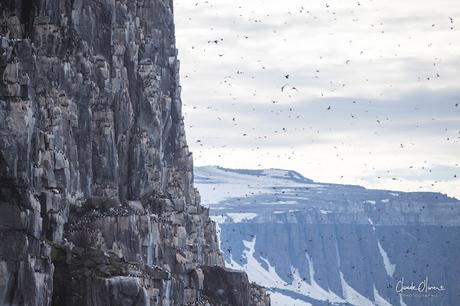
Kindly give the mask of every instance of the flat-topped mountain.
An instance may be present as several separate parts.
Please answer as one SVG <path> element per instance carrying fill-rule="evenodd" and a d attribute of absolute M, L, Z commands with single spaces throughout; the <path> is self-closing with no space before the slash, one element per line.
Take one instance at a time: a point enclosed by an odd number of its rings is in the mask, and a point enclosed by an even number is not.
<path fill-rule="evenodd" d="M 326 305 L 331 304 L 376 305 L 456 305 L 460 303 L 460 260 L 460 201 L 442 194 L 429 192 L 407 192 L 367 189 L 360 186 L 320 183 L 306 178 L 294 171 L 274 169 L 264 170 L 239 170 L 216 167 L 195 167 L 195 183 L 201 191 L 203 203 L 210 208 L 210 214 L 219 226 L 221 247 L 227 266 L 246 269 L 251 280 L 257 281 L 271 290 L 273 305 Z M 408 289 L 400 294 L 396 290 L 398 284 L 403 278 L 406 283 L 414 282 L 418 284 L 427 278 L 432 286 L 444 286 L 448 289 L 430 294 L 434 296 L 420 296 Z"/>

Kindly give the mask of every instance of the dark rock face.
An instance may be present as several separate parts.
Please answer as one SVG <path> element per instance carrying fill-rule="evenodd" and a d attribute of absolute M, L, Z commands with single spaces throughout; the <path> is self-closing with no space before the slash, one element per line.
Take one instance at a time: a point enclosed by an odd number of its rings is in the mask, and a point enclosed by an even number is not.
<path fill-rule="evenodd" d="M 224 266 L 215 235 L 215 224 L 208 218 L 208 210 L 201 207 L 199 194 L 193 186 L 192 156 L 186 144 L 181 105 L 177 53 L 175 46 L 172 1 L 166 0 L 2 0 L 0 6 L 0 305 L 218 305 L 227 302 L 228 296 L 208 302 L 201 293 L 206 284 L 203 271 L 208 266 Z M 246 300 L 252 303 L 265 293 L 252 284 L 244 287 Z M 220 268 L 217 272 L 226 282 L 229 292 L 241 284 L 231 282 L 232 273 Z"/>
<path fill-rule="evenodd" d="M 212 301 L 218 301 L 226 305 L 241 305 L 256 306 L 269 304 L 269 298 L 259 286 L 249 283 L 246 273 L 239 271 L 217 266 L 208 266 L 202 268 L 204 275 L 204 287 L 203 294 L 208 297 Z"/>

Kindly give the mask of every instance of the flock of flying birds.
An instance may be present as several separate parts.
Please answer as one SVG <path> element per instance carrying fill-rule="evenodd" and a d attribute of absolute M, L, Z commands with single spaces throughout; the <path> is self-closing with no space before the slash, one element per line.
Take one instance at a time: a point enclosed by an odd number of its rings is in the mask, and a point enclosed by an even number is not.
<path fill-rule="evenodd" d="M 300 106 L 292 101 L 308 95 L 302 91 L 306 88 L 295 71 L 281 71 L 277 69 L 271 70 L 268 63 L 260 59 L 256 61 L 260 71 L 255 73 L 243 66 L 237 66 L 227 72 L 225 61 L 230 55 L 225 51 L 234 39 L 221 35 L 207 39 L 201 48 L 195 45 L 190 47 L 193 52 L 199 53 L 201 58 L 215 55 L 215 69 L 225 74 L 218 84 L 229 89 L 228 103 L 235 107 L 231 112 L 220 110 L 221 105 L 210 100 L 205 104 L 197 103 L 193 105 L 184 104 L 187 117 L 192 117 L 195 112 L 200 112 L 214 125 L 228 126 L 241 137 L 241 141 L 252 146 L 251 151 L 263 152 L 269 150 L 264 144 L 283 136 L 292 137 L 301 133 L 326 134 L 331 131 L 309 123 L 305 112 L 314 111 L 323 121 L 336 120 L 337 116 L 343 117 L 364 129 L 379 129 L 386 124 L 390 125 L 393 118 L 385 114 L 370 115 L 373 101 L 356 97 L 348 99 L 348 111 L 344 111 L 343 99 L 334 100 L 328 97 L 328 91 L 334 93 L 349 86 L 344 82 L 327 80 L 330 89 L 321 90 L 316 97 L 319 106 L 309 108 Z M 275 75 L 271 77 L 278 80 L 278 87 L 272 89 L 274 96 L 262 104 L 256 104 L 238 97 L 237 91 L 240 84 L 251 82 L 267 72 Z M 208 142 L 205 134 L 194 140 L 195 158 L 209 149 L 226 149 L 231 153 L 232 144 L 222 138 L 219 144 Z M 456 114 L 459 125 L 454 134 L 450 132 L 449 128 L 445 128 L 440 135 L 447 142 L 456 144 L 458 150 L 460 142 L 460 114 L 459 101 L 451 101 L 449 112 Z M 442 60 L 442 55 L 433 59 L 430 73 L 417 75 L 416 80 L 422 89 L 426 82 L 442 81 L 442 73 L 437 70 Z M 455 27 L 454 17 L 446 16 L 443 23 L 428 23 L 426 27 L 454 31 Z M 248 117 L 255 118 L 259 116 L 264 120 L 270 118 L 271 131 L 258 129 L 251 120 L 244 120 Z M 428 176 L 434 171 L 428 160 L 424 160 L 422 165 L 409 164 L 407 171 L 421 170 Z M 258 17 L 249 17 L 242 13 L 238 22 L 264 26 L 264 20 Z M 250 40 L 254 43 L 260 38 L 254 33 L 238 33 L 236 38 L 246 42 Z M 302 6 L 296 11 L 288 11 L 286 15 L 304 14 L 317 19 L 308 8 Z M 290 146 L 284 155 L 278 155 L 278 158 L 287 159 L 295 158 L 297 152 L 295 146 Z M 369 25 L 373 31 L 382 35 L 387 33 L 382 22 Z M 327 77 L 319 67 L 311 71 L 312 80 L 317 80 Z M 332 21 L 337 21 L 338 15 L 330 3 L 325 3 L 324 8 L 332 17 Z M 197 10 L 203 9 L 203 6 L 214 7 L 209 0 L 194 3 Z M 394 143 L 396 147 L 402 150 L 415 145 L 408 139 L 407 143 Z M 384 176 L 398 180 L 392 170 L 377 176 L 379 180 Z M 342 66 L 349 67 L 354 64 L 354 60 L 345 58 Z M 344 144 L 343 140 L 331 145 L 336 152 Z M 255 99 L 259 94 L 256 81 L 251 93 Z M 293 283 L 294 277 L 293 273 L 289 273 L 285 285 Z M 415 251 L 408 248 L 404 256 L 416 256 Z M 192 72 L 184 75 L 186 80 L 194 77 Z M 301 289 L 303 278 L 297 282 L 297 289 Z M 371 76 L 365 78 L 365 84 L 371 84 Z M 450 179 L 457 179 L 457 173 L 450 173 Z M 361 57 L 366 54 L 366 50 L 357 50 Z M 279 34 L 279 29 L 270 29 L 273 34 Z M 239 59 L 244 63 L 244 48 Z M 225 251 L 232 255 L 232 249 L 228 246 Z M 433 178 L 431 185 L 434 186 L 439 182 Z M 281 37 L 280 43 L 287 43 L 287 39 Z M 356 6 L 361 7 L 365 4 L 357 1 Z M 460 163 L 456 163 L 451 167 L 458 169 Z M 352 22 L 359 22 L 359 18 L 354 17 Z M 243 229 L 234 227 L 232 232 Z M 431 48 L 433 44 L 429 43 L 426 48 Z M 414 128 L 420 128 L 418 121 Z M 186 95 L 184 101 L 191 100 Z M 302 123 L 310 125 L 302 128 Z M 274 190 L 274 198 L 279 195 Z M 249 240 L 253 239 L 255 235 L 250 235 Z M 325 58 L 320 55 L 319 62 Z M 259 252 L 261 256 L 270 255 Z M 397 48 L 404 48 L 398 43 Z M 242 257 L 239 263 L 244 264 Z M 291 48 L 296 48 L 295 42 Z M 216 118 L 210 118 L 214 113 Z M 437 121 L 432 116 L 431 121 Z M 310 141 L 315 142 L 315 136 Z M 194 129 L 193 123 L 189 128 Z M 379 136 L 377 130 L 374 135 Z M 358 121 L 367 121 L 363 124 Z M 244 196 L 250 197 L 251 193 Z M 339 240 L 344 238 L 339 235 Z M 413 111 L 419 111 L 418 107 Z M 337 152 L 337 158 L 341 157 Z M 339 174 L 341 180 L 343 175 Z"/>
<path fill-rule="evenodd" d="M 184 104 L 186 118 L 191 118 L 195 111 L 205 115 L 212 125 L 231 126 L 231 132 L 239 134 L 243 143 L 252 142 L 253 146 L 251 150 L 261 152 L 270 150 L 264 145 L 281 138 L 279 136 L 296 137 L 299 133 L 312 134 L 308 139 L 313 143 L 321 140 L 320 134 L 331 133 L 332 129 L 325 130 L 321 125 L 317 126 L 306 121 L 306 113 L 311 110 L 292 102 L 308 96 L 302 92 L 304 87 L 308 87 L 297 76 L 297 71 L 289 71 L 281 72 L 276 69 L 271 70 L 261 59 L 257 60 L 261 73 L 269 72 L 271 77 L 280 80 L 276 96 L 262 104 L 249 103 L 238 97 L 238 86 L 243 83 L 247 83 L 260 77 L 260 73 L 248 72 L 238 66 L 232 71 L 226 71 L 225 60 L 229 44 L 233 44 L 235 37 L 227 37 L 235 33 L 222 31 L 223 33 L 189 47 L 193 52 L 200 52 L 198 57 L 208 57 L 212 54 L 217 54 L 214 69 L 225 75 L 219 84 L 228 87 L 228 99 L 227 111 L 220 109 L 221 105 L 210 100 L 205 103 Z M 334 120 L 339 116 L 350 121 L 349 125 L 374 130 L 374 135 L 378 136 L 383 125 L 394 121 L 387 115 L 381 115 L 371 110 L 373 104 L 380 103 L 371 99 L 349 98 L 350 105 L 361 105 L 361 111 L 345 112 L 342 104 L 333 99 L 334 95 L 327 95 L 328 91 L 334 93 L 348 85 L 341 81 L 327 80 L 330 88 L 321 91 L 317 97 L 318 104 L 310 109 L 325 121 Z M 251 32 L 249 25 L 256 24 L 261 27 L 265 27 L 263 18 L 251 16 L 254 12 L 248 13 L 242 5 L 234 4 L 241 10 L 236 23 L 248 25 L 247 33 L 236 33 L 237 39 L 257 43 L 257 31 Z M 210 149 L 224 149 L 231 151 L 232 144 L 223 138 L 217 144 L 214 140 L 208 142 L 204 134 L 195 140 L 195 159 Z M 433 59 L 433 68 L 426 74 L 421 73 L 416 77 L 420 90 L 424 88 L 424 83 L 442 79 L 442 72 L 436 71 L 442 61 L 442 54 Z M 261 129 L 245 120 L 238 118 L 257 117 L 268 113 L 278 117 L 270 117 L 272 130 Z M 427 28 L 455 31 L 455 16 L 445 16 L 444 21 L 433 23 L 428 21 Z M 450 127 L 439 133 L 444 140 L 458 146 L 460 142 L 460 129 L 453 131 Z M 286 11 L 287 18 L 283 25 L 288 25 L 290 17 L 304 15 L 309 18 L 319 19 L 303 5 L 296 10 Z M 324 2 L 324 12 L 332 17 L 332 21 L 337 21 L 340 15 L 331 3 Z M 201 1 L 194 4 L 197 10 L 211 11 L 218 8 L 209 1 Z M 369 25 L 373 31 L 382 34 L 386 33 L 383 22 L 377 21 Z M 296 151 L 295 146 L 290 146 L 287 155 L 278 157 L 284 159 L 294 159 Z M 460 112 L 459 101 L 451 101 L 450 109 L 453 114 Z M 392 144 L 403 150 L 413 145 L 413 141 L 408 139 L 406 143 L 399 143 Z M 322 78 L 321 69 L 314 69 L 311 74 L 314 79 Z M 343 66 L 353 66 L 353 59 L 344 59 Z M 194 72 L 184 74 L 184 83 L 193 77 Z M 240 63 L 245 63 L 245 50 L 241 49 Z M 211 33 L 218 33 L 216 24 L 209 25 Z M 341 141 L 331 145 L 336 150 L 345 143 Z M 280 34 L 279 28 L 265 29 L 275 34 Z M 258 95 L 257 82 L 252 94 L 253 98 Z M 355 7 L 363 7 L 365 3 L 357 1 Z M 422 169 L 431 171 L 425 161 Z M 352 22 L 361 21 L 355 14 Z M 229 105 L 235 107 L 228 116 Z M 421 123 L 417 122 L 413 128 L 420 128 Z M 367 50 L 359 50 L 359 55 L 365 54 Z M 370 85 L 371 76 L 364 79 Z M 457 173 L 451 173 L 451 179 L 457 177 Z M 281 43 L 287 43 L 287 39 L 281 38 Z M 196 125 L 192 124 L 187 127 L 192 130 Z M 433 116 L 430 121 L 434 122 L 438 119 Z M 336 113 L 333 117 L 329 117 L 328 113 Z M 408 165 L 408 169 L 414 169 L 414 165 Z M 432 43 L 428 43 L 427 48 L 432 47 Z M 418 111 L 420 107 L 415 107 L 413 111 Z M 210 118 L 214 112 L 216 118 Z M 207 97 L 200 97 L 202 102 Z M 453 167 L 460 167 L 457 162 Z M 188 16 L 190 23 L 193 17 Z M 292 124 L 296 119 L 299 123 Z M 266 18 L 272 17 L 267 13 Z M 296 48 L 295 42 L 291 47 Z M 373 121 L 374 126 L 368 124 Z M 337 154 L 337 158 L 344 158 Z M 191 98 L 186 96 L 185 101 Z M 400 49 L 401 44 L 396 43 Z M 320 60 L 325 58 L 320 55 Z M 272 26 L 268 22 L 267 27 Z M 353 42 L 350 38 L 349 43 Z"/>

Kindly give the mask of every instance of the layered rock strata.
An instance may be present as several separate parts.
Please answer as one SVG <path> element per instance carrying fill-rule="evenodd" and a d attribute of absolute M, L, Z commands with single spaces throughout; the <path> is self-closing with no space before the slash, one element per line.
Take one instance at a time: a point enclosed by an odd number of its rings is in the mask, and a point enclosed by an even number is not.
<path fill-rule="evenodd" d="M 208 218 L 208 210 L 200 206 L 200 197 L 193 185 L 193 161 L 186 142 L 181 106 L 177 52 L 175 45 L 172 0 L 1 0 L 0 6 L 0 305 L 227 305 L 234 289 L 240 290 L 242 297 L 231 305 L 269 305 L 269 298 L 259 287 L 249 284 L 244 273 L 224 269 L 215 234 L 215 224 Z M 226 280 L 220 283 L 227 295 L 204 294 L 213 278 Z"/>

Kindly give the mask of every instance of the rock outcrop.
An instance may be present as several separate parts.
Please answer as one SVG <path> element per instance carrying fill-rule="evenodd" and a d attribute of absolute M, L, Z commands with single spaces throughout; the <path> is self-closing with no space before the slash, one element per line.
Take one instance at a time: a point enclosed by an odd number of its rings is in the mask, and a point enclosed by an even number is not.
<path fill-rule="evenodd" d="M 244 273 L 225 269 L 217 242 L 214 223 L 209 219 L 208 210 L 200 206 L 200 197 L 193 185 L 193 169 L 192 156 L 186 143 L 181 106 L 177 53 L 175 44 L 172 0 L 1 0 L 0 6 L 0 305 L 230 305 L 269 305 L 269 298 L 259 286 L 249 284 Z M 217 285 L 226 287 L 218 292 L 208 292 Z M 235 290 L 239 290 L 239 299 L 233 299 Z"/>

